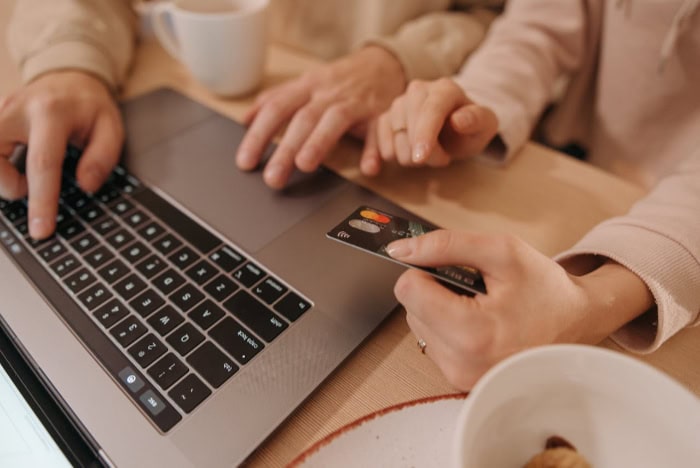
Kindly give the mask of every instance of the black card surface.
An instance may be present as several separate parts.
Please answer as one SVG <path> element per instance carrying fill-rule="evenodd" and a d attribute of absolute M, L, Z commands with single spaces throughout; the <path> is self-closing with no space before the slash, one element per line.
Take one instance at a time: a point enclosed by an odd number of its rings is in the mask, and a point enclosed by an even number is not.
<path fill-rule="evenodd" d="M 417 237 L 438 228 L 434 226 L 406 219 L 369 207 L 361 206 L 327 234 L 329 238 L 408 267 L 420 269 L 432 275 L 456 292 L 472 295 L 476 293 L 486 294 L 485 285 L 480 273 L 476 269 L 466 266 L 446 266 L 433 268 L 413 265 L 401 262 L 389 256 L 386 252 L 386 246 L 394 240 L 411 237 Z"/>

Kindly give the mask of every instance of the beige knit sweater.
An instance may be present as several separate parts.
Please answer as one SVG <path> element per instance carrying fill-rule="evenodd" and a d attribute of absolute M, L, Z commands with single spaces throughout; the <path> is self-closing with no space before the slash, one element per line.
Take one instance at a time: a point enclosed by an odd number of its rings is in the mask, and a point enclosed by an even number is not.
<path fill-rule="evenodd" d="M 552 140 L 561 143 L 572 140 L 587 144 L 592 163 L 649 188 L 651 192 L 625 215 L 602 222 L 559 259 L 585 254 L 604 255 L 628 267 L 645 281 L 655 298 L 657 307 L 613 335 L 624 347 L 641 352 L 652 351 L 683 327 L 697 323 L 700 310 L 700 2 L 696 0 L 633 1 L 573 0 L 517 0 L 509 3 L 504 14 L 495 22 L 481 48 L 473 54 L 456 79 L 473 99 L 494 109 L 500 121 L 500 135 L 507 148 L 500 156 L 506 160 L 525 143 L 545 106 L 551 101 L 554 83 L 563 76 L 571 77 L 568 92 L 544 126 Z"/>
<path fill-rule="evenodd" d="M 487 27 L 505 0 L 270 0 L 269 32 L 273 40 L 326 59 L 338 57 L 365 43 L 376 43 L 391 51 L 401 62 L 409 80 L 416 78 L 430 79 L 454 73 L 484 37 Z M 28 81 L 48 71 L 67 68 L 84 70 L 100 77 L 114 89 L 125 79 L 132 58 L 138 23 L 134 12 L 135 0 L 18 0 L 8 31 L 8 44 L 12 54 L 20 65 L 23 79 Z"/>

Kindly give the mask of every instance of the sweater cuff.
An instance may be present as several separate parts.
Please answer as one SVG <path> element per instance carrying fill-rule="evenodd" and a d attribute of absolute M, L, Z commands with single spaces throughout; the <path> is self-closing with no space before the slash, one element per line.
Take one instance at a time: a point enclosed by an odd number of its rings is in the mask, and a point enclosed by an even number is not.
<path fill-rule="evenodd" d="M 25 83 L 29 82 L 46 73 L 63 70 L 80 70 L 96 76 L 106 84 L 112 92 L 116 91 L 119 81 L 108 57 L 97 48 L 84 42 L 76 41 L 67 41 L 54 44 L 29 57 L 21 64 L 22 78 Z"/>
<path fill-rule="evenodd" d="M 603 255 L 623 265 L 641 278 L 654 296 L 656 308 L 646 312 L 611 335 L 612 339 L 625 349 L 638 353 L 649 353 L 659 348 L 663 343 L 680 330 L 697 320 L 700 309 L 700 303 L 695 290 L 700 282 L 700 265 L 690 251 L 674 240 L 660 233 L 652 231 L 642 226 L 618 221 L 614 219 L 597 226 L 572 248 L 556 257 L 557 261 L 567 260 L 579 255 Z"/>
<path fill-rule="evenodd" d="M 416 79 L 432 80 L 444 76 L 440 65 L 428 51 L 416 44 L 409 44 L 395 37 L 382 37 L 369 40 L 363 45 L 374 45 L 382 47 L 395 56 L 401 64 L 406 78 L 406 82 Z"/>

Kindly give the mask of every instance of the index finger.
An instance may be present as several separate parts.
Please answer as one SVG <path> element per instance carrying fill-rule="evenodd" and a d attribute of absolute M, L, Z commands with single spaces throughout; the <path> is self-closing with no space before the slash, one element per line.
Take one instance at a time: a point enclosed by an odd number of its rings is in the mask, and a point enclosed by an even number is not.
<path fill-rule="evenodd" d="M 287 93 L 281 93 L 261 104 L 260 108 L 256 109 L 251 123 L 237 151 L 236 161 L 239 168 L 245 170 L 250 170 L 256 167 L 268 145 L 285 122 L 301 107 L 309 100 L 308 91 L 299 87 L 290 87 Z"/>
<path fill-rule="evenodd" d="M 412 148 L 412 157 L 414 161 L 420 162 L 426 159 L 433 151 L 438 142 L 438 138 L 451 112 L 463 104 L 465 98 L 463 94 L 453 87 L 443 87 L 429 94 L 424 100 L 414 124 L 414 130 L 409 134 L 412 138 L 411 144 Z"/>
<path fill-rule="evenodd" d="M 31 236 L 36 239 L 40 239 L 50 236 L 55 228 L 62 173 L 62 165 L 68 141 L 67 131 L 50 118 L 39 114 L 31 124 L 28 144 L 27 163 L 28 207 L 29 231 Z"/>

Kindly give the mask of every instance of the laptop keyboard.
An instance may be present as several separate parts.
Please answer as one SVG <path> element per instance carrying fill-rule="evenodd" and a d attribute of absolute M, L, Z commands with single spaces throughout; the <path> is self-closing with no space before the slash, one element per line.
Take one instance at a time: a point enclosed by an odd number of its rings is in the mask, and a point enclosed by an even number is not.
<path fill-rule="evenodd" d="M 167 432 L 187 414 L 193 411 L 311 307 L 311 303 L 278 278 L 145 186 L 119 166 L 99 192 L 92 196 L 80 191 L 73 178 L 80 152 L 71 148 L 66 155 L 56 235 L 47 240 L 37 242 L 28 237 L 26 199 L 10 202 L 0 199 L 0 208 L 5 227 L 0 226 L 0 242 L 117 382 L 161 431 Z"/>

